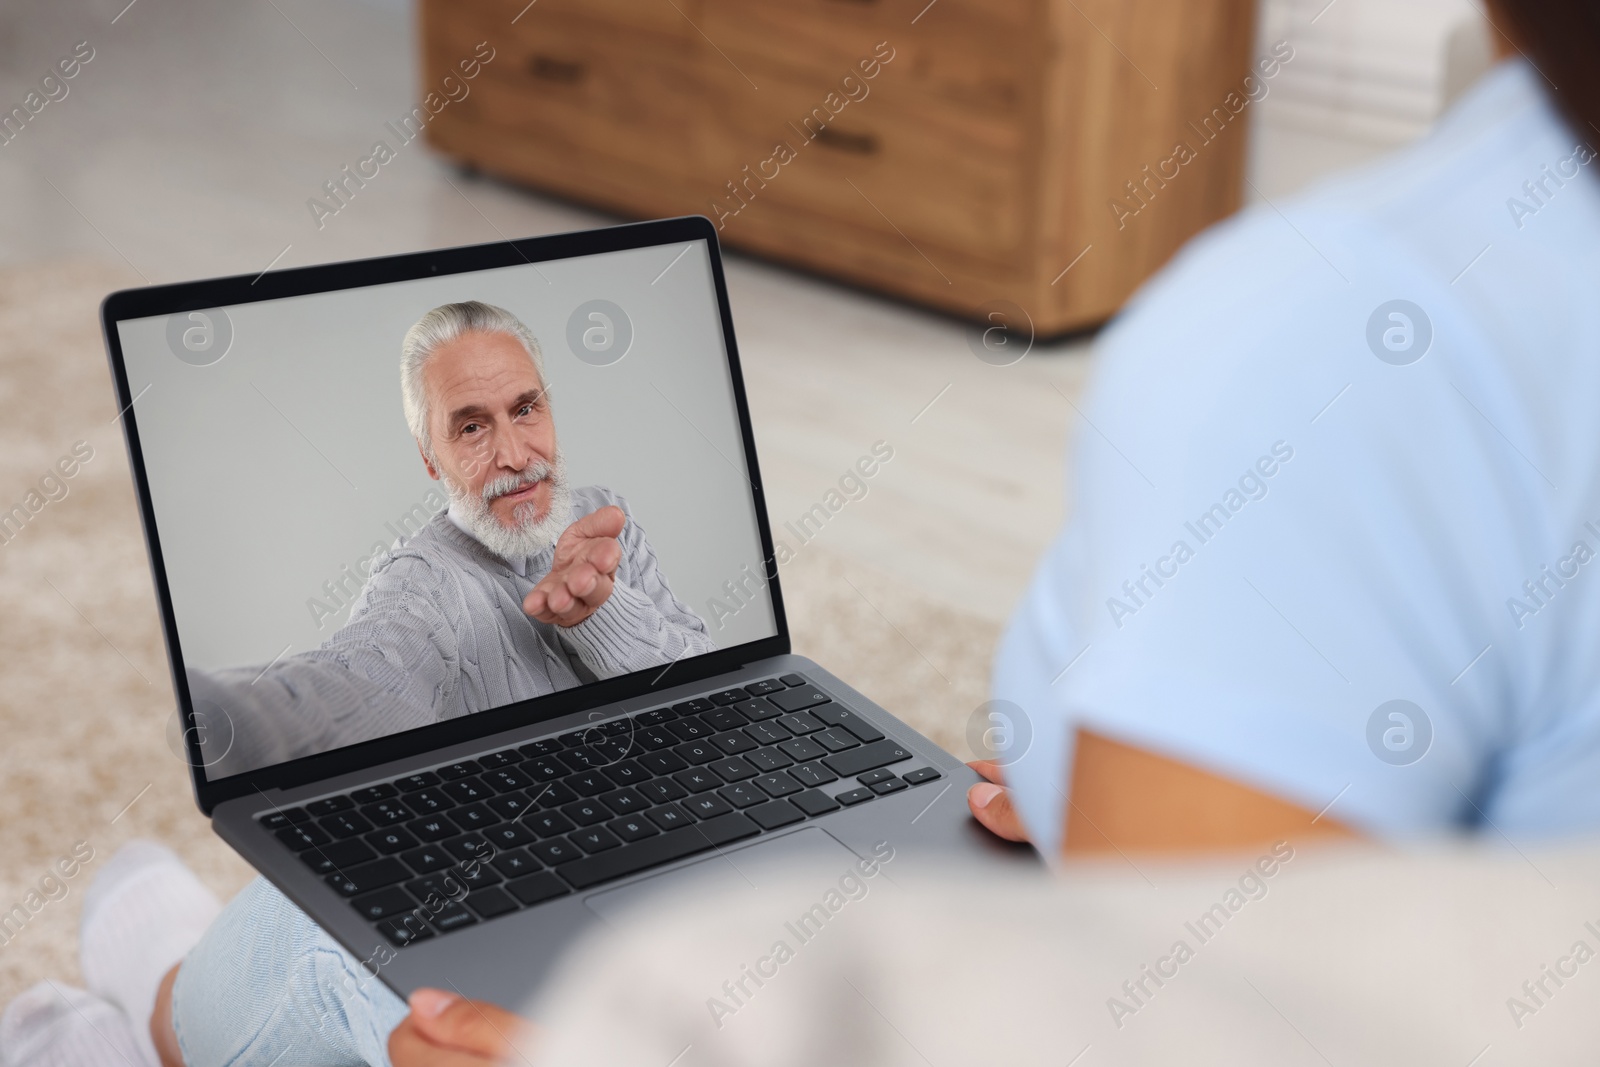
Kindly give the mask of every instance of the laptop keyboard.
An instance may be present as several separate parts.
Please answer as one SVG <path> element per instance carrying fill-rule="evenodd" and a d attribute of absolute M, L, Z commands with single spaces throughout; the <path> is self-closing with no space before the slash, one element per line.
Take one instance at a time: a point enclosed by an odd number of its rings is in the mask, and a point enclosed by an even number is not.
<path fill-rule="evenodd" d="M 565 895 L 941 778 L 934 767 L 896 768 L 914 756 L 799 674 L 790 674 L 609 721 L 261 816 L 259 820 L 398 948 Z"/>

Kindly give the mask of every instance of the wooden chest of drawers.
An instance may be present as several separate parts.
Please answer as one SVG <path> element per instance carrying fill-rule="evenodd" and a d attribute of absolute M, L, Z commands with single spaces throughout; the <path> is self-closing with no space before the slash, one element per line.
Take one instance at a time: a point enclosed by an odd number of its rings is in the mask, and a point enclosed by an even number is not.
<path fill-rule="evenodd" d="M 422 0 L 423 89 L 438 90 L 485 41 L 494 54 L 425 127 L 432 145 L 465 165 L 630 216 L 707 215 L 728 245 L 979 320 L 1001 302 L 1021 308 L 1041 336 L 1103 322 L 1189 236 L 1238 207 L 1242 178 L 1254 0 L 534 0 Z"/>

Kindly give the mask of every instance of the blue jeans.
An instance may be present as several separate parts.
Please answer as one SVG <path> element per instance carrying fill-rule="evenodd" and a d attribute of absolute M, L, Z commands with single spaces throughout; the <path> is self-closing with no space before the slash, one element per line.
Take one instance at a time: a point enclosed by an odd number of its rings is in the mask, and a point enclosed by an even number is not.
<path fill-rule="evenodd" d="M 172 1020 L 186 1067 L 267 1067 L 278 1062 L 315 1067 L 389 1067 L 387 1037 L 407 1013 L 407 1005 L 375 976 L 381 960 L 364 962 L 351 955 L 269 883 L 258 877 L 229 903 L 181 965 L 173 991 Z"/>

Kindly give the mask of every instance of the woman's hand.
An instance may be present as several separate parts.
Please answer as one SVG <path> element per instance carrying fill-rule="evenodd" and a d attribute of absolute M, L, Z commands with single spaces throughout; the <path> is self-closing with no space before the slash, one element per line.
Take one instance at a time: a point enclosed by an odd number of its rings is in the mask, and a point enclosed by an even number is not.
<path fill-rule="evenodd" d="M 987 781 L 969 787 L 967 798 L 973 816 L 988 830 L 1009 841 L 1026 841 L 1027 834 L 1022 822 L 1012 803 L 1010 793 L 1004 786 L 1003 766 L 992 760 L 971 761 L 967 764 Z"/>
<path fill-rule="evenodd" d="M 390 1035 L 388 1046 L 393 1067 L 497 1067 L 528 1062 L 532 1052 L 533 1027 L 526 1020 L 491 1003 L 476 1001 L 438 990 L 425 988 L 414 991 L 409 998 L 410 1013 Z"/>

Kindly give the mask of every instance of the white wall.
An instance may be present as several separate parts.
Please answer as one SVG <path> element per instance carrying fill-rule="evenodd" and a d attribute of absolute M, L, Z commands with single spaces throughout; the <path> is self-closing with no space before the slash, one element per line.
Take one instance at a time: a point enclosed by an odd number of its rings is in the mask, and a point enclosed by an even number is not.
<path fill-rule="evenodd" d="M 1447 106 L 1491 64 L 1490 32 L 1478 2 L 1467 0 L 1261 0 L 1257 53 L 1265 53 L 1275 41 L 1288 40 L 1296 54 L 1271 83 L 1269 96 L 1254 109 L 1249 170 L 1254 187 L 1271 199 L 1290 194 L 1327 174 L 1364 163 L 1422 135 Z"/>

